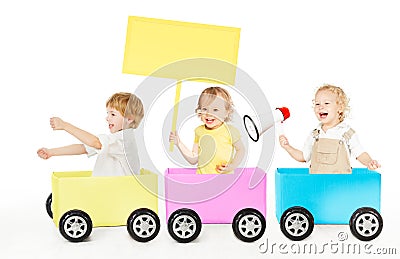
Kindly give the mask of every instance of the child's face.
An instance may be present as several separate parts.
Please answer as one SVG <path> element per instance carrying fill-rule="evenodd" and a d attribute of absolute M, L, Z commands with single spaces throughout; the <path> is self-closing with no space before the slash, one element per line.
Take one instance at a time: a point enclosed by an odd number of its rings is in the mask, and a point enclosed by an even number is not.
<path fill-rule="evenodd" d="M 228 116 L 228 112 L 226 109 L 226 103 L 223 98 L 222 98 L 218 96 L 203 96 L 201 100 L 200 101 L 200 107 L 198 113 L 200 116 L 201 120 L 205 125 L 208 129 L 215 129 L 222 125 L 225 120 Z M 215 99 L 211 101 L 212 98 L 216 98 Z"/>
<path fill-rule="evenodd" d="M 339 117 L 339 113 L 343 111 L 342 107 L 338 103 L 337 96 L 330 91 L 326 90 L 322 90 L 317 92 L 315 97 L 314 104 L 314 111 L 317 118 L 323 125 L 332 127 L 337 125 L 340 122 Z"/>
<path fill-rule="evenodd" d="M 107 107 L 107 115 L 106 120 L 108 123 L 109 129 L 111 133 L 114 133 L 119 131 L 123 129 L 124 123 L 124 117 L 120 112 L 113 108 L 109 107 Z"/>

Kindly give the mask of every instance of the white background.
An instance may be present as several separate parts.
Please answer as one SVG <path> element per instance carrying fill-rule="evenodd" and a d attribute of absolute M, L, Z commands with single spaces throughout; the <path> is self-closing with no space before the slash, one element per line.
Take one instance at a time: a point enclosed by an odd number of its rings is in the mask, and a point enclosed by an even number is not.
<path fill-rule="evenodd" d="M 124 227 L 94 229 L 88 242 L 73 244 L 64 240 L 46 214 L 44 203 L 51 189 L 50 178 L 52 171 L 91 169 L 95 160 L 84 157 L 56 157 L 45 162 L 37 157 L 36 150 L 42 146 L 51 147 L 76 143 L 74 139 L 63 132 L 53 132 L 49 125 L 49 118 L 56 115 L 95 134 L 108 132 L 105 120 L 105 101 L 113 92 L 124 91 L 134 92 L 144 77 L 122 74 L 122 68 L 127 20 L 129 15 L 238 27 L 241 31 L 238 66 L 259 83 L 272 107 L 284 105 L 290 107 L 292 115 L 283 128 L 293 146 L 301 147 L 307 134 L 317 123 L 311 108 L 311 101 L 316 88 L 325 83 L 335 84 L 344 88 L 351 100 L 351 123 L 369 153 L 382 164 L 382 214 L 384 221 L 383 233 L 371 243 L 374 248 L 396 248 L 400 254 L 400 246 L 396 240 L 400 229 L 398 222 L 399 209 L 398 200 L 398 140 L 397 126 L 399 97 L 396 93 L 399 85 L 400 57 L 398 30 L 400 20 L 398 3 L 391 1 L 250 1 L 207 0 L 199 1 L 74 1 L 17 0 L 0 2 L 0 50 L 1 126 L 0 235 L 0 258 L 128 258 L 150 256 L 173 258 L 217 258 L 265 258 L 271 256 L 271 250 L 264 254 L 258 251 L 263 242 L 291 244 L 280 232 L 274 213 L 273 167 L 302 167 L 278 147 L 275 152 L 274 159 L 268 174 L 267 229 L 263 239 L 249 244 L 238 241 L 234 236 L 229 225 L 205 226 L 199 238 L 191 244 L 178 244 L 169 237 L 166 229 L 162 201 L 160 205 L 161 232 L 151 243 L 142 244 L 132 240 Z M 317 226 L 312 234 L 305 242 L 319 244 L 337 242 L 337 234 L 342 231 L 349 234 L 348 242 L 357 244 L 361 242 L 353 238 L 347 226 Z M 281 254 L 275 249 L 272 256 L 286 258 L 292 254 Z M 327 251 L 322 257 L 334 256 Z M 171 107 L 173 99 L 164 104 Z M 361 166 L 356 160 L 352 166 Z"/>

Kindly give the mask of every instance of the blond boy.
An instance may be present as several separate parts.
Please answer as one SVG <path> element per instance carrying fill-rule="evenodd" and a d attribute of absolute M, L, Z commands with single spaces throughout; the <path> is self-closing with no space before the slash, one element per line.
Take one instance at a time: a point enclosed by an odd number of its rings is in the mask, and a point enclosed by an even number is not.
<path fill-rule="evenodd" d="M 106 119 L 111 134 L 103 134 L 96 136 L 77 127 L 57 117 L 50 118 L 50 124 L 53 130 L 63 130 L 67 132 L 78 139 L 82 143 L 55 148 L 40 148 L 37 152 L 38 156 L 43 159 L 47 159 L 53 156 L 76 155 L 86 154 L 89 156 L 98 155 L 93 171 L 93 176 L 115 176 L 135 174 L 139 174 L 140 166 L 138 151 L 134 134 L 134 129 L 138 127 L 144 115 L 144 109 L 141 101 L 136 95 L 129 93 L 121 92 L 113 95 L 107 100 L 106 105 L 107 115 Z"/>

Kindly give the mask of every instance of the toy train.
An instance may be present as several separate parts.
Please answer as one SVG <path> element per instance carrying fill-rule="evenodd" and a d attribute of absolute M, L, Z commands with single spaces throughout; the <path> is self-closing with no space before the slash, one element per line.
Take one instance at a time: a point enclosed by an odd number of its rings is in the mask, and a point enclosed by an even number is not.
<path fill-rule="evenodd" d="M 377 237 L 382 232 L 383 222 L 380 214 L 381 176 L 378 172 L 362 168 L 353 168 L 351 174 L 310 174 L 308 168 L 278 168 L 275 173 L 276 216 L 283 234 L 293 241 L 299 241 L 308 237 L 312 232 L 315 224 L 349 224 L 351 232 L 358 240 L 369 241 Z M 158 216 L 158 175 L 142 169 L 140 175 L 105 177 L 91 177 L 91 172 L 55 172 L 52 176 L 52 192 L 46 202 L 46 209 L 63 237 L 72 242 L 84 241 L 90 234 L 93 227 L 126 225 L 128 231 L 132 238 L 140 242 L 146 242 L 155 238 L 160 230 L 160 220 Z M 237 168 L 233 174 L 196 174 L 196 169 L 168 168 L 164 174 L 166 219 L 169 233 L 177 242 L 186 243 L 195 240 L 199 235 L 203 224 L 231 224 L 236 237 L 245 242 L 253 242 L 262 237 L 266 228 L 267 187 L 266 183 L 267 175 L 261 168 Z M 289 108 L 283 107 L 275 110 L 272 116 L 261 117 L 259 127 L 250 116 L 243 116 L 243 123 L 250 138 L 256 143 L 262 134 L 272 127 L 277 122 L 282 122 L 290 116 Z M 252 180 L 254 176 L 258 178 L 255 185 Z"/>
<path fill-rule="evenodd" d="M 46 209 L 63 237 L 72 242 L 84 241 L 90 234 L 93 227 L 126 225 L 128 231 L 132 238 L 140 242 L 147 242 L 155 238 L 160 230 L 160 220 L 158 216 L 158 175 L 143 170 L 140 175 L 109 177 L 91 177 L 91 172 L 55 172 L 52 176 L 52 192 L 46 202 Z M 377 237 L 382 230 L 383 222 L 380 213 L 380 198 L 381 178 L 379 173 L 366 169 L 354 168 L 352 174 L 308 174 L 308 168 L 278 168 L 275 173 L 276 213 L 282 233 L 291 240 L 298 241 L 307 238 L 312 232 L 315 224 L 349 224 L 351 232 L 358 239 L 368 241 Z M 196 175 L 196 169 L 168 168 L 165 173 L 165 203 L 168 231 L 171 237 L 181 243 L 191 242 L 199 236 L 203 224 L 231 224 L 236 237 L 245 242 L 253 242 L 262 237 L 266 228 L 267 185 L 265 172 L 258 168 L 237 168 L 233 174 L 209 175 Z M 249 187 L 251 178 L 256 173 L 265 175 L 257 185 Z"/>

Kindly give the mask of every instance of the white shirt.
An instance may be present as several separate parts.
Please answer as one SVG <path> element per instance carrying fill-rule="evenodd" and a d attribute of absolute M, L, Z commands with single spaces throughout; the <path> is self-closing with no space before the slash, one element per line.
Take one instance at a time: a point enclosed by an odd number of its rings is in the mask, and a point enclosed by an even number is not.
<path fill-rule="evenodd" d="M 110 134 L 102 134 L 98 136 L 102 146 L 101 149 L 96 149 L 85 145 L 88 157 L 90 157 L 97 154 L 98 156 L 92 174 L 94 176 L 121 176 L 134 174 L 139 174 L 140 165 L 137 146 L 134 134 L 134 129 L 130 128 Z"/>
<path fill-rule="evenodd" d="M 336 126 L 327 130 L 326 132 L 322 131 L 321 124 L 316 128 L 320 131 L 319 138 L 323 138 L 343 140 L 343 134 L 348 131 L 351 127 L 344 122 L 342 122 Z M 364 152 L 365 152 L 364 148 L 362 147 L 358 138 L 357 133 L 354 133 L 347 143 L 346 148 L 348 155 L 356 158 Z M 303 148 L 303 154 L 304 158 L 308 163 L 311 159 L 311 154 L 313 145 L 315 140 L 312 131 L 307 138 Z"/>

